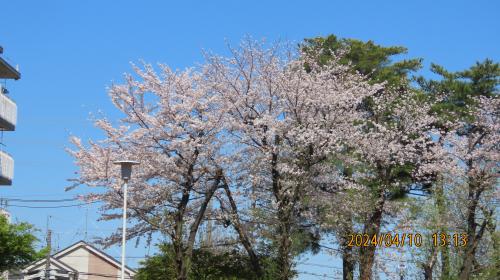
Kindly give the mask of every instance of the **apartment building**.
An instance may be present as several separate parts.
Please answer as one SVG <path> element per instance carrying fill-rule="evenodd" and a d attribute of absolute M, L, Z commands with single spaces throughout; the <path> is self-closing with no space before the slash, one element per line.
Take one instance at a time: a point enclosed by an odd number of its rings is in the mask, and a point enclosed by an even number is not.
<path fill-rule="evenodd" d="M 6 132 L 14 131 L 16 126 L 17 116 L 17 106 L 10 96 L 8 85 L 11 81 L 20 79 L 21 75 L 18 70 L 9 63 L 4 57 L 4 50 L 0 45 L 0 185 L 11 185 L 12 183 L 14 172 L 14 159 L 7 153 L 5 144 L 3 142 L 3 134 Z"/>

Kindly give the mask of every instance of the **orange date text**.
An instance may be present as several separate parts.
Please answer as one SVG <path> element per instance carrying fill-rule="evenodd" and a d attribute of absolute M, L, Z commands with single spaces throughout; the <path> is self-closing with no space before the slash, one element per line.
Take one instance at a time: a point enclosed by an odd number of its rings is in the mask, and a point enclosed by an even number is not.
<path fill-rule="evenodd" d="M 422 234 L 418 233 L 389 233 L 372 235 L 359 233 L 357 234 L 350 234 L 349 233 L 347 247 L 400 247 L 407 246 L 411 247 L 413 246 L 418 247 L 422 246 Z"/>

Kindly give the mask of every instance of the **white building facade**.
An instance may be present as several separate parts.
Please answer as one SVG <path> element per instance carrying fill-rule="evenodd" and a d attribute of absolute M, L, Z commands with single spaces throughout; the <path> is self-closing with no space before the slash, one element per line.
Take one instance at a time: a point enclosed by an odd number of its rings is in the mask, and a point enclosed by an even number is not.
<path fill-rule="evenodd" d="M 3 49 L 0 45 L 0 129 L 2 132 L 7 131 L 14 131 L 17 123 L 17 105 L 10 96 L 10 92 L 7 86 L 7 80 L 17 80 L 21 78 L 19 71 L 10 64 L 2 57 L 3 53 Z M 11 185 L 14 174 L 14 159 L 7 153 L 5 143 L 0 142 L 0 185 Z"/>

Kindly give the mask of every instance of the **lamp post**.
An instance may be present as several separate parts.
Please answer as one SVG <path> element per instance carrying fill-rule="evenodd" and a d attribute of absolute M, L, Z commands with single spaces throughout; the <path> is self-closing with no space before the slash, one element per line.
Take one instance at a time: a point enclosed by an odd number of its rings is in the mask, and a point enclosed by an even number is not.
<path fill-rule="evenodd" d="M 127 192 L 128 182 L 131 177 L 132 170 L 132 166 L 140 163 L 136 161 L 126 160 L 122 160 L 120 161 L 116 161 L 113 163 L 121 166 L 121 177 L 124 182 L 123 187 L 123 193 L 124 191 L 123 200 L 123 210 L 122 233 L 122 246 L 121 265 L 121 269 L 120 280 L 124 280 L 125 265 L 125 261 L 126 229 L 126 222 L 127 216 L 126 212 L 127 206 Z"/>

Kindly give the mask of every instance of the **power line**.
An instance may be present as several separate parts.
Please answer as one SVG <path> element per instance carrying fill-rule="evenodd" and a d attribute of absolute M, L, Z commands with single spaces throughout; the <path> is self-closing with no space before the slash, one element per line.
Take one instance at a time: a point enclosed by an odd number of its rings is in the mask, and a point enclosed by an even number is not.
<path fill-rule="evenodd" d="M 330 275 L 322 274 L 315 273 L 303 271 L 298 271 L 298 274 L 302 274 L 314 276 L 325 279 L 325 278 L 330 279 L 341 279 L 340 277 L 328 276 Z"/>
<path fill-rule="evenodd" d="M 75 207 L 82 206 L 99 202 L 100 201 L 94 201 L 92 202 L 83 203 L 79 204 L 67 205 L 49 206 L 32 206 L 20 205 L 8 204 L 9 207 L 30 208 L 31 209 L 45 209 L 52 208 L 50 209 L 57 208 L 62 208 Z"/>
<path fill-rule="evenodd" d="M 23 199 L 19 199 L 3 198 L 5 199 L 0 199 L 1 200 L 8 201 L 25 202 L 38 202 L 42 203 L 49 202 L 64 202 L 75 201 L 80 200 L 76 198 L 68 199 L 54 199 L 42 200 L 32 199 L 34 200 L 28 199 L 29 200 Z"/>
<path fill-rule="evenodd" d="M 59 197 L 62 195 L 60 194 L 56 194 L 56 193 L 54 194 L 31 194 L 15 195 L 11 195 L 3 196 L 3 198 L 8 198 L 6 199 L 13 198 L 21 198 L 44 197 Z M 75 196 L 67 194 L 61 194 L 63 195 L 61 196 L 65 196 L 73 198 Z"/>
<path fill-rule="evenodd" d="M 298 265 L 302 265 L 313 266 L 327 268 L 333 269 L 337 269 L 341 270 L 343 268 L 339 267 L 333 266 L 321 264 L 305 262 L 299 262 Z"/>

